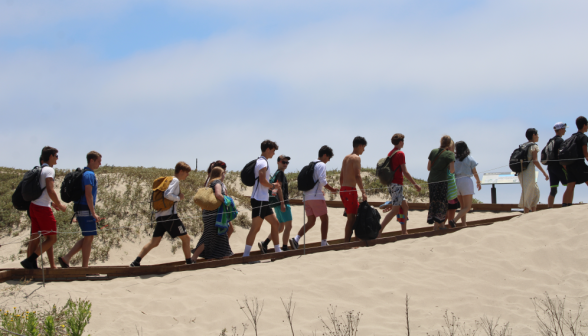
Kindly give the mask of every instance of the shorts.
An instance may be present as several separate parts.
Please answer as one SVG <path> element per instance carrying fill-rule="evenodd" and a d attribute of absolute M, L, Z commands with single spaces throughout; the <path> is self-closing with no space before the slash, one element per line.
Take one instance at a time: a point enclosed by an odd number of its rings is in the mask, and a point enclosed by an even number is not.
<path fill-rule="evenodd" d="M 550 181 L 550 187 L 553 188 L 557 188 L 561 182 L 564 187 L 568 185 L 567 184 L 568 179 L 567 172 L 561 165 L 557 164 L 558 165 L 549 165 L 547 170 L 549 175 Z"/>
<path fill-rule="evenodd" d="M 293 220 L 292 215 L 291 208 L 289 204 L 285 204 L 286 210 L 287 211 L 283 212 L 281 210 L 281 206 L 274 207 L 274 211 L 278 220 L 279 223 L 284 223 Z"/>
<path fill-rule="evenodd" d="M 74 204 L 74 209 L 76 216 L 77 221 L 80 228 L 82 232 L 82 236 L 93 236 L 97 235 L 97 224 L 95 218 L 91 214 L 88 206 L 80 204 Z"/>
<path fill-rule="evenodd" d="M 259 201 L 255 199 L 251 198 L 252 214 L 252 219 L 257 217 L 261 217 L 263 219 L 268 216 L 273 214 L 273 210 L 272 209 L 269 205 L 269 201 Z"/>
<path fill-rule="evenodd" d="M 319 217 L 327 214 L 327 210 L 326 201 L 324 200 L 309 200 L 305 201 L 305 211 L 307 216 L 310 216 Z"/>
<path fill-rule="evenodd" d="M 456 177 L 456 184 L 459 196 L 463 196 L 472 195 L 475 193 L 474 189 L 474 185 L 472 179 L 468 176 L 459 176 L 461 177 Z"/>
<path fill-rule="evenodd" d="M 356 188 L 344 186 L 340 188 L 340 196 L 347 214 L 357 214 L 359 206 L 358 198 L 358 194 Z"/>
<path fill-rule="evenodd" d="M 460 208 L 460 204 L 457 198 L 456 199 L 449 201 L 448 202 L 448 210 L 456 210 Z"/>
<path fill-rule="evenodd" d="M 39 233 L 41 230 L 41 234 L 45 236 L 53 235 L 57 235 L 57 229 L 56 220 L 50 207 L 39 206 L 31 202 L 29 209 L 30 216 L 31 220 L 31 233 Z"/>
<path fill-rule="evenodd" d="M 153 235 L 154 238 L 158 237 L 162 237 L 167 231 L 171 237 L 174 238 L 188 234 L 182 222 L 179 218 L 177 214 L 167 216 L 161 216 L 156 218 L 157 223 Z"/>
<path fill-rule="evenodd" d="M 579 161 L 571 165 L 566 166 L 567 176 L 567 182 L 570 183 L 582 184 L 588 181 L 588 167 L 584 161 L 584 160 Z"/>
<path fill-rule="evenodd" d="M 395 184 L 396 183 L 392 183 L 388 185 L 388 190 L 392 198 L 391 203 L 394 206 L 401 206 L 403 199 L 404 201 L 403 190 L 403 185 Z"/>

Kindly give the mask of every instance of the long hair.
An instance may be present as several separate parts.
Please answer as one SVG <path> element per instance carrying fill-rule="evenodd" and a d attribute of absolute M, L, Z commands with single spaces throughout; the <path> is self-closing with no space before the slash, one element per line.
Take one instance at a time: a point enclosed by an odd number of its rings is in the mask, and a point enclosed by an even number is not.
<path fill-rule="evenodd" d="M 459 141 L 455 144 L 456 150 L 456 159 L 460 160 L 458 161 L 463 161 L 464 159 L 470 155 L 470 151 L 467 145 L 464 141 Z"/>
<path fill-rule="evenodd" d="M 211 172 L 210 181 L 212 181 L 216 179 L 219 179 L 222 175 L 224 171 L 224 169 L 220 167 L 214 167 Z"/>

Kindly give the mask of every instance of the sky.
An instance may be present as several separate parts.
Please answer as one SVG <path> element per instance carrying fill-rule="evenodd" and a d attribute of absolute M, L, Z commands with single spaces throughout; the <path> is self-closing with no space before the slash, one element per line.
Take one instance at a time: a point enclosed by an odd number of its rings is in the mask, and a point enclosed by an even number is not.
<path fill-rule="evenodd" d="M 364 167 L 373 167 L 392 147 L 390 140 L 394 133 L 404 133 L 407 167 L 413 176 L 426 179 L 427 156 L 445 133 L 468 144 L 481 172 L 508 172 L 507 162 L 512 151 L 525 140 L 525 130 L 531 126 L 539 130 L 541 149 L 553 134 L 553 125 L 561 120 L 569 125 L 568 136 L 576 131 L 575 118 L 588 114 L 588 26 L 586 1 L 503 0 L 481 1 L 425 1 L 417 0 L 331 1 L 252 0 L 200 1 L 105 0 L 98 2 L 63 0 L 59 2 L 0 0 L 0 110 L 2 121 L 0 166 L 30 169 L 36 164 L 42 147 L 48 145 L 59 148 L 58 168 L 73 168 L 84 165 L 86 152 L 94 149 L 103 155 L 103 163 L 119 166 L 172 167 L 180 160 L 202 168 L 211 161 L 224 160 L 230 170 L 238 170 L 260 154 L 260 143 L 267 138 L 278 142 L 278 153 L 292 156 L 290 170 L 298 170 L 315 158 L 321 145 L 331 145 L 335 154 L 328 168 L 340 168 L 343 157 L 352 151 L 352 138 L 361 134 L 369 143 L 361 160 Z M 520 185 L 498 186 L 498 202 L 518 202 Z M 575 200 L 588 202 L 588 187 L 578 185 Z M 550 183 L 540 179 L 541 202 L 546 204 Z M 490 202 L 489 185 L 474 197 Z"/>

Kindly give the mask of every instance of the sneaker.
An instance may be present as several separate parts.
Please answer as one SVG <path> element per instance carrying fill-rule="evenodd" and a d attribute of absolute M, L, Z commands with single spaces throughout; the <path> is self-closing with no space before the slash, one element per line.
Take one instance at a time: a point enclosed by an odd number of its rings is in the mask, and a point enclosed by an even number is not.
<path fill-rule="evenodd" d="M 282 251 L 288 251 L 288 246 L 287 245 L 283 245 L 281 248 Z"/>
<path fill-rule="evenodd" d="M 299 246 L 298 242 L 293 238 L 292 238 L 288 241 L 290 242 L 290 246 L 291 246 L 293 250 L 297 250 Z"/>
<path fill-rule="evenodd" d="M 456 226 L 456 224 L 454 220 L 449 220 L 449 225 L 453 228 L 457 227 Z"/>
<path fill-rule="evenodd" d="M 189 259 L 186 259 L 186 264 L 189 264 L 187 265 L 192 264 L 195 262 L 190 258 L 187 258 Z"/>
<path fill-rule="evenodd" d="M 327 243 L 329 242 L 325 242 L 324 246 L 321 241 L 321 247 L 326 246 L 331 246 Z"/>
<path fill-rule="evenodd" d="M 24 260 L 20 262 L 21 266 L 26 269 L 36 269 L 39 267 L 36 265 L 36 261 L 32 261 L 27 258 L 27 259 Z"/>
<path fill-rule="evenodd" d="M 133 261 L 130 265 L 130 267 L 140 267 L 140 263 L 139 263 L 135 261 Z"/>
<path fill-rule="evenodd" d="M 266 247 L 262 244 L 264 243 L 258 242 L 258 246 L 260 250 L 263 253 L 261 254 L 266 254 L 267 252 L 267 247 Z"/>

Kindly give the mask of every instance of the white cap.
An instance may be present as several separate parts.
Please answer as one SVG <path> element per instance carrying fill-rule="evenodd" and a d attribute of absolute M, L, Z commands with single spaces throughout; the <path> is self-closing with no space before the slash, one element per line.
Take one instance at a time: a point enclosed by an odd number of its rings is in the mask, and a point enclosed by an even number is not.
<path fill-rule="evenodd" d="M 562 122 L 557 122 L 554 126 L 554 130 L 566 129 L 567 128 L 567 124 Z"/>

